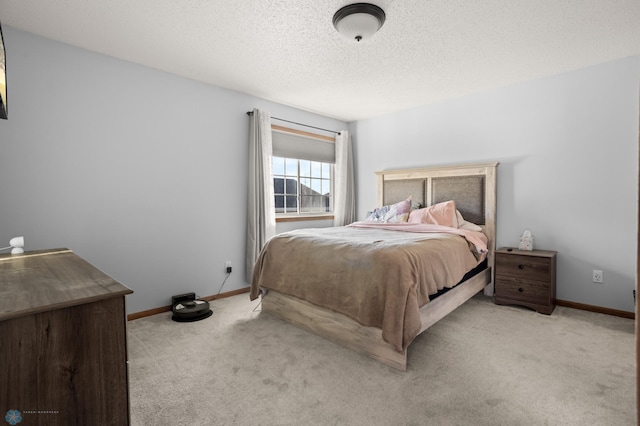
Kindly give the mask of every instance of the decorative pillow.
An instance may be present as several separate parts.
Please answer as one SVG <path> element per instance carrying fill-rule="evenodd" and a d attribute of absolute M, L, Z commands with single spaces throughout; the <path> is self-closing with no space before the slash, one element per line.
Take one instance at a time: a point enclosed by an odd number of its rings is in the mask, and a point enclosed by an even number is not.
<path fill-rule="evenodd" d="M 451 227 L 458 228 L 457 208 L 454 201 L 446 201 L 425 208 L 412 211 L 409 216 L 408 223 L 423 223 L 441 225 Z"/>
<path fill-rule="evenodd" d="M 407 222 L 411 208 L 411 196 L 409 198 L 396 204 L 384 206 L 376 209 L 368 215 L 364 220 L 367 222 L 392 223 Z"/>
<path fill-rule="evenodd" d="M 482 228 L 478 225 L 471 222 L 466 221 L 463 217 L 460 212 L 456 210 L 457 219 L 458 221 L 458 225 L 459 229 L 463 229 L 482 232 Z"/>

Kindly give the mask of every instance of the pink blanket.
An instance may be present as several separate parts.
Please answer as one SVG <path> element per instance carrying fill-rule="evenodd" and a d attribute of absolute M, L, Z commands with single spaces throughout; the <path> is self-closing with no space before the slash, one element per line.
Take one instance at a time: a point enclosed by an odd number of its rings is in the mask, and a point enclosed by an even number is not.
<path fill-rule="evenodd" d="M 464 237 L 475 246 L 478 253 L 487 253 L 487 236 L 481 232 L 455 228 L 440 225 L 417 223 L 378 223 L 359 221 L 347 226 L 364 228 L 383 229 L 398 231 L 421 233 L 446 233 L 459 235 Z"/>

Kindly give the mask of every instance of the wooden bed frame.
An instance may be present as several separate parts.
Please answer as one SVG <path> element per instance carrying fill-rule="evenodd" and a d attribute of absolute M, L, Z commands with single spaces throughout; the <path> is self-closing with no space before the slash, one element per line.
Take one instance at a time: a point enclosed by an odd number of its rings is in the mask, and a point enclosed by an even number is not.
<path fill-rule="evenodd" d="M 420 310 L 422 324 L 420 333 L 444 317 L 470 298 L 484 289 L 485 294 L 493 296 L 493 285 L 496 224 L 496 175 L 498 163 L 486 163 L 376 172 L 378 180 L 378 202 L 380 206 L 396 203 L 412 195 L 412 200 L 426 206 L 453 199 L 465 219 L 482 226 L 488 238 L 487 268 L 424 305 Z M 343 315 L 307 302 L 300 299 L 270 290 L 262 299 L 262 311 L 303 328 L 353 350 L 369 356 L 385 364 L 403 371 L 407 369 L 407 349 L 399 352 L 382 339 L 382 330 L 374 327 L 366 327 Z"/>

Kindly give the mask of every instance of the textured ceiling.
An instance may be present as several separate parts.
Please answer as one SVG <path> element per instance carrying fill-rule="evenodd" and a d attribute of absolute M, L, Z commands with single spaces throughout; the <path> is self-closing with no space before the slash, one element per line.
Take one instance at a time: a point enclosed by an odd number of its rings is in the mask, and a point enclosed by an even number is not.
<path fill-rule="evenodd" d="M 332 27 L 332 15 L 351 1 L 335 0 L 0 0 L 0 23 L 38 35 L 172 73 L 347 121 L 362 119 L 519 82 L 559 73 L 640 53 L 640 0 L 371 0 L 386 11 L 387 18 L 383 27 L 371 41 L 359 44 L 343 39 Z"/>

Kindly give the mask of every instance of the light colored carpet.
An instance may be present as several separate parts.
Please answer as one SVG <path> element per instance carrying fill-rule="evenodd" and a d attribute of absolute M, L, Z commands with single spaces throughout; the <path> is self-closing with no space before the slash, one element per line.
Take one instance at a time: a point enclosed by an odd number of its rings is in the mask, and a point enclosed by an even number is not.
<path fill-rule="evenodd" d="M 635 340 L 633 320 L 560 307 L 549 317 L 524 308 L 494 305 L 491 299 L 481 295 L 476 296 L 418 337 L 409 348 L 408 372 L 400 372 L 253 309 L 257 306 L 244 294 L 212 302 L 213 316 L 200 322 L 176 323 L 165 313 L 128 322 L 128 334 L 131 416 L 133 425 L 537 425 L 632 425 L 636 423 L 635 394 Z"/>

